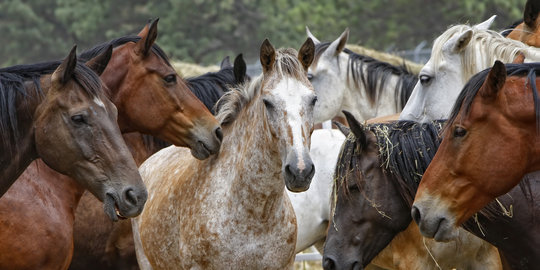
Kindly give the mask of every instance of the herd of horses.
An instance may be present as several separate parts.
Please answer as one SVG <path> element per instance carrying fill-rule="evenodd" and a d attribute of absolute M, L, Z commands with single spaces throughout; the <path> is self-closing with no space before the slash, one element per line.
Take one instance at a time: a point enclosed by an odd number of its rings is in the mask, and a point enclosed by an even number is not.
<path fill-rule="evenodd" d="M 0 68 L 0 269 L 292 269 L 295 254 L 314 244 L 323 255 L 324 269 L 533 269 L 540 264 L 540 231 L 536 217 L 540 214 L 540 138 L 540 103 L 536 76 L 540 71 L 540 3 L 530 0 L 526 3 L 523 21 L 506 37 L 489 29 L 495 16 L 478 25 L 453 25 L 434 41 L 431 57 L 418 74 L 347 49 L 348 29 L 332 42 L 321 42 L 306 27 L 307 39 L 299 49 L 277 49 L 266 39 L 260 47 L 261 75 L 252 78 L 246 74 L 246 64 L 240 53 L 231 64 L 226 57 L 219 71 L 185 79 L 179 76 L 163 51 L 156 43 L 158 19 L 149 22 L 137 36 L 124 36 L 77 54 L 75 46 L 64 60 Z M 333 119 L 338 129 L 315 129 L 315 125 Z"/>

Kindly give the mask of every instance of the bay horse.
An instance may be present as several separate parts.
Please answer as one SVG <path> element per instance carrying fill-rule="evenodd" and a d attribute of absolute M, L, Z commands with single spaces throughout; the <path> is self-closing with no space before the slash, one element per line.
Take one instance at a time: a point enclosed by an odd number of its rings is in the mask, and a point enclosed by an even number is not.
<path fill-rule="evenodd" d="M 29 165 L 33 160 L 40 158 L 54 169 L 70 176 L 104 202 L 104 211 L 110 218 L 117 218 L 117 214 L 127 217 L 136 216 L 141 212 L 147 197 L 147 192 L 137 171 L 135 163 L 121 137 L 118 127 L 115 122 L 116 108 L 105 96 L 105 86 L 93 69 L 100 73 L 109 61 L 110 51 L 91 60 L 87 66 L 77 61 L 75 45 L 67 56 L 62 62 L 49 62 L 31 65 L 22 65 L 0 69 L 0 105 L 1 119 L 0 126 L 1 142 L 0 167 L 1 175 L 0 196 L 4 194 L 18 177 Z"/>
<path fill-rule="evenodd" d="M 405 66 L 395 66 L 385 62 L 377 60 L 366 55 L 357 54 L 346 48 L 349 32 L 347 28 L 334 42 L 320 42 L 306 26 L 307 35 L 316 43 L 315 58 L 309 70 L 309 77 L 319 98 L 315 110 L 315 123 L 320 123 L 338 116 L 342 116 L 341 111 L 346 110 L 350 112 L 361 121 L 376 117 L 398 113 L 403 109 L 417 81 L 417 76 L 408 71 Z"/>
<path fill-rule="evenodd" d="M 431 57 L 420 72 L 418 81 L 408 101 L 400 115 L 400 120 L 409 120 L 423 122 L 439 119 L 447 119 L 460 90 L 473 75 L 492 65 L 496 59 L 506 63 L 512 62 L 518 55 L 523 54 L 527 60 L 532 62 L 540 61 L 540 49 L 528 46 L 518 41 L 505 38 L 495 31 L 487 30 L 495 18 L 494 16 L 484 22 L 474 26 L 464 25 L 456 25 L 449 28 L 435 40 L 432 50 Z"/>
<path fill-rule="evenodd" d="M 443 139 L 440 147 L 422 178 L 411 213 L 414 219 L 418 224 L 423 235 L 439 241 L 446 241 L 456 236 L 456 228 L 491 201 L 509 191 L 518 184 L 526 173 L 540 170 L 540 103 L 536 86 L 538 82 L 536 75 L 540 70 L 540 63 L 522 64 L 504 64 L 496 60 L 492 68 L 483 71 L 473 77 L 462 91 L 452 112 L 446 128 L 442 133 Z"/>
<path fill-rule="evenodd" d="M 298 53 L 293 49 L 280 49 L 276 51 L 267 39 L 260 48 L 260 57 L 263 73 L 252 81 L 239 89 L 226 93 L 217 105 L 217 118 L 221 121 L 225 134 L 221 153 L 203 161 L 197 161 L 185 155 L 185 149 L 174 147 L 165 148 L 152 156 L 139 167 L 150 191 L 149 209 L 140 218 L 132 221 L 138 261 L 141 268 L 210 269 L 220 269 L 224 266 L 233 269 L 283 269 L 293 267 L 296 236 L 296 222 L 294 212 L 284 189 L 300 192 L 308 188 L 315 169 L 308 153 L 313 121 L 313 111 L 317 98 L 307 77 L 307 70 L 313 59 L 314 45 L 309 37 Z"/>
<path fill-rule="evenodd" d="M 421 124 L 414 122 L 373 123 L 365 127 L 357 122 L 352 115 L 346 114 L 351 130 L 341 150 L 336 168 L 333 192 L 333 213 L 325 245 L 323 263 L 324 269 L 363 269 L 369 262 L 392 269 L 453 269 L 500 269 L 500 262 L 496 249 L 483 241 L 462 230 L 459 240 L 448 243 L 438 243 L 432 240 L 423 240 L 415 226 L 411 225 L 410 208 L 421 175 L 436 151 L 439 142 L 438 131 L 442 127 L 442 122 Z"/>
<path fill-rule="evenodd" d="M 523 22 L 516 26 L 506 37 L 509 38 L 520 41 L 530 46 L 536 47 L 540 47 L 540 16 L 538 16 L 540 13 L 540 3 L 536 0 L 528 0 L 525 5 L 523 17 Z"/>
<path fill-rule="evenodd" d="M 178 144 L 194 141 L 198 136 L 202 141 L 206 137 L 215 137 L 214 141 L 208 140 L 208 148 L 215 149 L 215 144 L 219 144 L 218 131 L 219 124 L 201 102 L 196 99 L 186 86 L 185 82 L 177 75 L 163 52 L 154 42 L 157 35 L 157 20 L 145 27 L 138 36 L 126 36 L 100 45 L 82 54 L 81 59 L 86 60 L 114 49 L 109 55 L 114 68 L 101 64 L 102 76 L 109 87 L 107 95 L 115 97 L 114 101 L 118 106 L 118 123 L 123 134 L 134 129 L 143 132 L 149 132 Z M 0 268 L 19 269 L 66 269 L 69 265 L 73 251 L 73 228 L 75 212 L 84 186 L 78 185 L 71 179 L 55 172 L 38 160 L 28 168 L 0 201 Z M 103 208 L 96 200 L 92 208 L 80 208 L 78 212 L 97 219 L 96 214 L 106 220 L 110 220 L 103 212 Z M 133 113 L 143 105 L 149 106 L 146 111 L 152 114 Z M 129 142 L 134 145 L 145 144 L 140 136 Z M 202 148 L 197 155 L 202 157 L 209 151 Z M 32 243 L 14 249 L 15 243 Z M 17 252 L 19 260 L 14 260 L 13 252 Z M 139 104 L 127 104 L 128 99 Z M 163 105 L 163 115 L 157 112 Z M 134 84 L 131 80 L 135 78 L 140 83 Z M 26 221 L 39 219 L 39 223 Z M 152 125 L 164 125 L 158 129 Z M 178 111 L 181 107 L 186 114 Z M 177 77 L 172 80 L 171 74 Z"/>
<path fill-rule="evenodd" d="M 86 221 L 91 219 L 95 222 L 75 222 L 78 226 L 75 241 L 75 249 L 70 269 L 138 269 L 130 220 L 123 220 L 113 223 L 100 213 L 92 196 L 84 196 L 79 203 L 80 209 L 87 209 Z M 199 76 L 186 79 L 186 84 L 194 95 L 205 104 L 208 110 L 213 111 L 215 103 L 225 93 L 229 91 L 229 87 L 235 87 L 246 82 L 250 79 L 246 72 L 246 64 L 241 54 L 234 59 L 234 67 L 224 60 L 219 71 L 207 73 Z M 125 140 L 138 165 L 156 152 L 171 144 L 155 137 L 135 132 L 123 134 Z"/>

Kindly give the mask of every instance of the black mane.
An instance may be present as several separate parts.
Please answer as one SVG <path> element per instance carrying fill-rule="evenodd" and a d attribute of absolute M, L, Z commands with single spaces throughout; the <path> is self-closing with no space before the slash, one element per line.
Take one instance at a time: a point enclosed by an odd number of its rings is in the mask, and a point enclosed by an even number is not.
<path fill-rule="evenodd" d="M 447 126 L 450 126 L 456 120 L 458 113 L 463 109 L 467 115 L 470 111 L 472 103 L 480 88 L 486 79 L 491 68 L 488 68 L 474 75 L 463 88 L 458 97 L 455 103 L 449 118 Z M 527 76 L 533 92 L 537 129 L 540 133 L 540 102 L 538 96 L 536 84 L 536 75 L 540 74 L 540 63 L 527 63 L 523 64 L 505 64 L 508 77 L 509 76 Z"/>
<path fill-rule="evenodd" d="M 233 67 L 226 67 L 217 72 L 209 72 L 200 76 L 186 79 L 188 86 L 198 99 L 201 100 L 211 113 L 215 115 L 215 110 L 214 106 L 224 93 L 229 91 L 229 86 L 235 86 L 238 84 L 234 75 Z"/>
<path fill-rule="evenodd" d="M 516 21 L 511 25 L 507 27 L 500 33 L 503 37 L 507 37 L 519 24 L 523 23 L 523 19 L 519 19 L 521 20 Z"/>
<path fill-rule="evenodd" d="M 366 90 L 367 96 L 372 105 L 378 101 L 378 96 L 386 84 L 388 79 L 391 75 L 395 75 L 399 76 L 399 80 L 396 85 L 395 91 L 396 109 L 402 110 L 411 94 L 418 79 L 416 75 L 411 73 L 407 68 L 405 63 L 401 66 L 395 66 L 386 62 L 380 61 L 369 56 L 358 54 L 348 49 L 344 49 L 343 52 L 349 55 L 347 74 L 348 79 L 352 78 L 355 87 L 359 87 L 360 81 Z M 318 59 L 331 43 L 329 42 L 324 42 L 316 45 L 315 52 L 315 59 Z"/>
<path fill-rule="evenodd" d="M 51 61 L 34 64 L 13 66 L 0 69 L 0 138 L 3 151 L 13 153 L 21 134 L 19 135 L 17 113 L 17 105 L 31 98 L 35 98 L 45 96 L 40 83 L 41 76 L 52 74 L 56 69 L 60 65 L 61 61 Z M 78 61 L 73 74 L 73 78 L 89 96 L 98 96 L 102 93 L 101 81 L 98 75 L 82 63 Z M 24 86 L 27 81 L 33 83 L 34 87 L 28 89 Z M 30 115 L 34 112 L 26 112 Z"/>

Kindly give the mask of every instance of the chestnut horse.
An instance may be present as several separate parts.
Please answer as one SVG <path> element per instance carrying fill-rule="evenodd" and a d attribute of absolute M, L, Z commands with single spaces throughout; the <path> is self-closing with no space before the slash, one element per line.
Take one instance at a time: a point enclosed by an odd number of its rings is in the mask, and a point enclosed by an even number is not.
<path fill-rule="evenodd" d="M 104 95 L 105 86 L 91 68 L 101 73 L 109 61 L 110 51 L 91 60 L 88 67 L 78 62 L 76 55 L 76 47 L 74 47 L 64 61 L 9 67 L 0 70 L 1 104 L 1 147 L 0 166 L 1 176 L 0 195 L 4 194 L 16 179 L 33 160 L 41 158 L 54 169 L 71 176 L 81 185 L 90 190 L 96 197 L 105 202 L 105 212 L 110 216 L 116 218 L 118 211 L 121 215 L 129 217 L 138 215 L 144 206 L 147 194 L 133 159 L 120 135 L 118 127 L 115 122 L 116 108 Z M 31 196 L 26 198 L 31 202 Z"/>
<path fill-rule="evenodd" d="M 316 97 L 307 77 L 307 70 L 313 59 L 314 43 L 308 38 L 298 53 L 293 49 L 275 50 L 267 39 L 263 43 L 259 54 L 264 73 L 242 88 L 228 92 L 218 103 L 218 116 L 226 134 L 220 154 L 203 161 L 197 161 L 185 155 L 185 149 L 174 147 L 166 148 L 155 154 L 141 165 L 140 170 L 151 192 L 149 209 L 138 219 L 132 221 L 138 261 L 142 269 L 220 269 L 224 267 L 232 269 L 281 269 L 293 267 L 296 236 L 296 223 L 293 209 L 284 188 L 298 192 L 307 190 L 315 169 L 309 155 L 310 136 L 313 126 L 313 113 Z"/>
<path fill-rule="evenodd" d="M 131 223 L 128 219 L 113 223 L 101 214 L 92 196 L 83 196 L 79 204 L 82 209 L 87 209 L 84 216 L 88 221 L 93 218 L 94 222 L 81 223 L 80 215 L 75 223 L 82 227 L 76 227 L 77 233 L 75 240 L 75 249 L 70 269 L 112 269 L 138 269 L 133 242 L 133 236 L 131 230 Z M 205 105 L 209 110 L 213 110 L 214 105 L 223 94 L 229 91 L 228 87 L 235 87 L 250 79 L 246 74 L 246 64 L 241 54 L 234 59 L 234 66 L 229 65 L 225 59 L 218 72 L 210 72 L 199 76 L 186 79 L 187 86 Z M 122 134 L 134 157 L 138 166 L 151 155 L 170 144 L 151 136 L 143 135 L 139 133 Z"/>
<path fill-rule="evenodd" d="M 212 151 L 219 149 L 219 124 L 201 102 L 196 99 L 170 65 L 163 51 L 153 43 L 157 35 L 157 21 L 154 21 L 137 36 L 124 37 L 98 46 L 82 55 L 85 60 L 108 50 L 111 46 L 115 48 L 109 65 L 101 64 L 102 76 L 109 87 L 109 96 L 113 97 L 118 109 L 118 122 L 122 132 L 127 132 L 133 129 L 154 134 L 178 144 L 184 144 L 199 140 L 206 141 Z M 73 222 L 76 208 L 84 187 L 77 184 L 67 177 L 59 174 L 48 168 L 40 160 L 25 172 L 0 201 L 0 262 L 1 268 L 18 269 L 65 269 L 69 265 L 73 249 Z M 98 214 L 108 219 L 103 213 L 103 208 L 96 199 L 95 207 L 79 209 L 84 214 L 86 209 L 88 216 Z M 200 149 L 196 155 L 204 157 L 210 150 Z M 18 249 L 13 248 L 16 243 L 29 243 Z M 8 252 L 16 252 L 22 260 L 16 261 L 14 255 Z M 133 111 L 141 109 L 142 104 L 148 114 Z M 140 136 L 131 142 L 143 143 Z M 28 220 L 39 220 L 39 222 L 28 222 Z M 201 147 L 194 144 L 194 149 Z M 132 105 L 128 100 L 137 103 Z M 137 83 L 132 83 L 135 78 Z"/>
<path fill-rule="evenodd" d="M 523 16 L 523 22 L 515 27 L 506 37 L 509 38 L 520 41 L 530 46 L 540 47 L 540 16 L 538 16 L 540 13 L 540 1 L 536 0 L 528 0 L 526 3 Z"/>
<path fill-rule="evenodd" d="M 540 64 L 503 64 L 497 60 L 493 67 L 474 76 L 464 88 L 459 97 L 443 134 L 443 139 L 439 149 L 425 173 L 420 184 L 411 213 L 413 218 L 419 225 L 422 234 L 438 241 L 446 241 L 455 237 L 457 233 L 455 229 L 479 210 L 497 197 L 507 192 L 520 182 L 524 175 L 529 172 L 540 170 L 540 107 L 536 85 L 538 81 L 536 74 L 540 72 Z"/>
<path fill-rule="evenodd" d="M 392 269 L 436 269 L 437 265 L 443 269 L 500 269 L 500 262 L 496 249 L 474 236 L 462 230 L 459 240 L 448 243 L 438 243 L 432 240 L 424 241 L 411 221 L 409 211 L 420 177 L 437 149 L 438 143 L 438 131 L 441 127 L 442 123 L 424 124 L 412 122 L 375 123 L 364 127 L 350 115 L 346 116 L 352 131 L 343 145 L 336 168 L 333 198 L 333 213 L 328 232 L 323 261 L 324 269 L 354 269 L 354 265 L 362 269 L 370 262 L 374 264 Z"/>

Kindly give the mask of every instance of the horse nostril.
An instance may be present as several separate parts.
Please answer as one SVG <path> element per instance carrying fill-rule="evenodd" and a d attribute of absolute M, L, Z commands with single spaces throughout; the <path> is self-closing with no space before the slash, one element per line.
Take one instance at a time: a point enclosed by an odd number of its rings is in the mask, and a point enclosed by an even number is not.
<path fill-rule="evenodd" d="M 215 131 L 215 133 L 217 137 L 220 142 L 223 140 L 223 133 L 221 127 L 217 127 Z"/>
<path fill-rule="evenodd" d="M 411 215 L 413 220 L 419 225 L 419 224 L 421 220 L 421 213 L 419 209 L 415 206 L 413 204 L 411 211 Z"/>
<path fill-rule="evenodd" d="M 326 270 L 334 270 L 335 268 L 335 263 L 333 259 L 327 257 L 323 259 L 323 268 Z"/>
<path fill-rule="evenodd" d="M 315 171 L 315 167 L 313 163 L 312 163 L 310 167 L 310 170 L 309 170 L 307 175 L 307 179 L 311 179 L 314 175 Z"/>
<path fill-rule="evenodd" d="M 137 196 L 132 188 L 128 188 L 124 193 L 124 199 L 129 203 L 132 205 L 136 206 L 138 201 L 137 198 Z"/>

